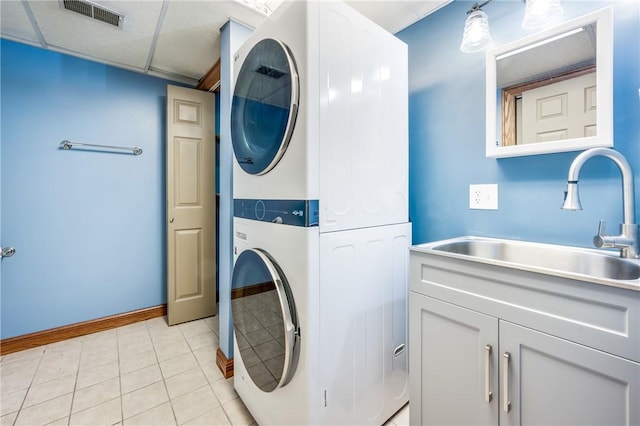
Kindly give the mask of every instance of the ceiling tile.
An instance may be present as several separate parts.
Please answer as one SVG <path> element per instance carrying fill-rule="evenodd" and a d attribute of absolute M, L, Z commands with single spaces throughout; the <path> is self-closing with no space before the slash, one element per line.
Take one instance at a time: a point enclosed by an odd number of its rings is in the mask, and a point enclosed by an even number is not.
<path fill-rule="evenodd" d="M 186 76 L 197 80 L 204 76 L 220 56 L 220 28 L 228 21 L 229 17 L 256 26 L 264 20 L 263 16 L 234 1 L 174 1 L 169 3 L 151 63 L 151 69 Z"/>
<path fill-rule="evenodd" d="M 220 28 L 231 18 L 255 28 L 265 19 L 263 15 L 236 0 L 92 0 L 100 5 L 126 15 L 121 29 L 63 9 L 58 0 L 0 0 L 0 32 L 2 37 L 133 70 L 195 85 L 220 57 Z M 349 0 L 346 2 L 392 33 L 399 31 L 451 0 Z M 273 9 L 283 0 L 260 0 Z"/>
<path fill-rule="evenodd" d="M 405 7 L 410 10 L 420 19 L 431 13 L 435 12 L 436 10 L 453 1 L 454 0 L 426 0 L 428 1 L 420 0 L 401 0 Z M 409 25 L 413 23 L 412 21 Z"/>
<path fill-rule="evenodd" d="M 41 45 L 40 40 L 36 31 L 31 23 L 25 8 L 22 2 L 12 1 L 0 1 L 0 14 L 1 18 L 0 25 L 0 32 L 3 37 L 31 44 L 36 44 Z"/>
<path fill-rule="evenodd" d="M 74 53 L 96 58 L 108 62 L 144 70 L 147 63 L 155 31 L 162 7 L 162 1 L 153 0 L 149 1 L 99 1 L 100 5 L 125 15 L 122 28 L 117 28 L 76 13 L 62 9 L 58 1 L 30 1 L 29 3 L 46 42 L 53 47 L 70 51 Z"/>
<path fill-rule="evenodd" d="M 396 0 L 392 1 L 386 0 L 348 0 L 346 3 L 388 31 L 394 34 L 419 20 L 432 11 L 452 0 Z"/>

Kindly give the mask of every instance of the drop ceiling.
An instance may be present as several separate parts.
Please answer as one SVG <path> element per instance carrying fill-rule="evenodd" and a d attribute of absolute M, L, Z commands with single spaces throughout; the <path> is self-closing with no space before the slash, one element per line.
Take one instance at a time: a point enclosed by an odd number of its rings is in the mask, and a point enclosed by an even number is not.
<path fill-rule="evenodd" d="M 240 2 L 231 0 L 96 0 L 92 3 L 124 15 L 120 28 L 64 9 L 59 0 L 0 0 L 0 33 L 3 38 L 131 70 L 193 85 L 199 81 L 220 58 L 220 29 L 230 18 L 256 28 L 265 19 L 264 15 Z M 398 32 L 452 0 L 351 0 L 346 2 L 392 33 Z M 282 0 L 266 0 L 266 5 L 272 9 L 278 7 Z"/>

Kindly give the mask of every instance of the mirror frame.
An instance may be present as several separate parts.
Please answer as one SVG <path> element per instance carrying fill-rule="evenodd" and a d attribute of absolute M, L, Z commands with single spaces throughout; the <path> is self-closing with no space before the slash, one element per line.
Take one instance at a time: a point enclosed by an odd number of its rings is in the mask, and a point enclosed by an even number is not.
<path fill-rule="evenodd" d="M 566 22 L 546 30 L 497 47 L 486 52 L 486 158 L 501 158 L 574 151 L 597 147 L 613 147 L 613 23 L 611 7 L 607 7 Z M 497 73 L 496 58 L 501 55 L 520 48 L 595 22 L 597 27 L 596 54 L 597 118 L 597 135 L 589 137 L 568 139 L 559 141 L 541 142 L 509 146 L 500 146 L 497 138 L 498 130 L 498 124 L 496 120 L 499 101 L 501 104 L 502 95 L 498 96 L 497 91 Z"/>

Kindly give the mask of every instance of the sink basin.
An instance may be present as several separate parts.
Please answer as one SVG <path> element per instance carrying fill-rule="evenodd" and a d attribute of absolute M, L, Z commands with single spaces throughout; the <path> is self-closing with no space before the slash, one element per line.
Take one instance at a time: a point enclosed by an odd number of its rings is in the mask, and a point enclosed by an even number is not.
<path fill-rule="evenodd" d="M 590 277 L 611 280 L 640 280 L 640 261 L 617 257 L 614 253 L 566 246 L 498 239 L 474 237 L 462 237 L 418 246 L 420 248 L 453 255 L 468 256 L 475 259 L 502 262 L 518 265 L 524 269 L 536 270 L 542 272 L 549 272 L 555 275 L 577 274 Z"/>

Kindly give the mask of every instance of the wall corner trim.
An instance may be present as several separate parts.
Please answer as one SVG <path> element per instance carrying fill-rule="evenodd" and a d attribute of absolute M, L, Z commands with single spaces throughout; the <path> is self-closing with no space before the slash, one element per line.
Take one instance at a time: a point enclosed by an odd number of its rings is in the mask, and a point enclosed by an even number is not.
<path fill-rule="evenodd" d="M 233 365 L 234 366 L 233 358 L 228 359 L 221 349 L 219 347 L 216 352 L 216 363 L 218 367 L 221 371 L 225 379 L 233 377 L 234 373 Z"/>

